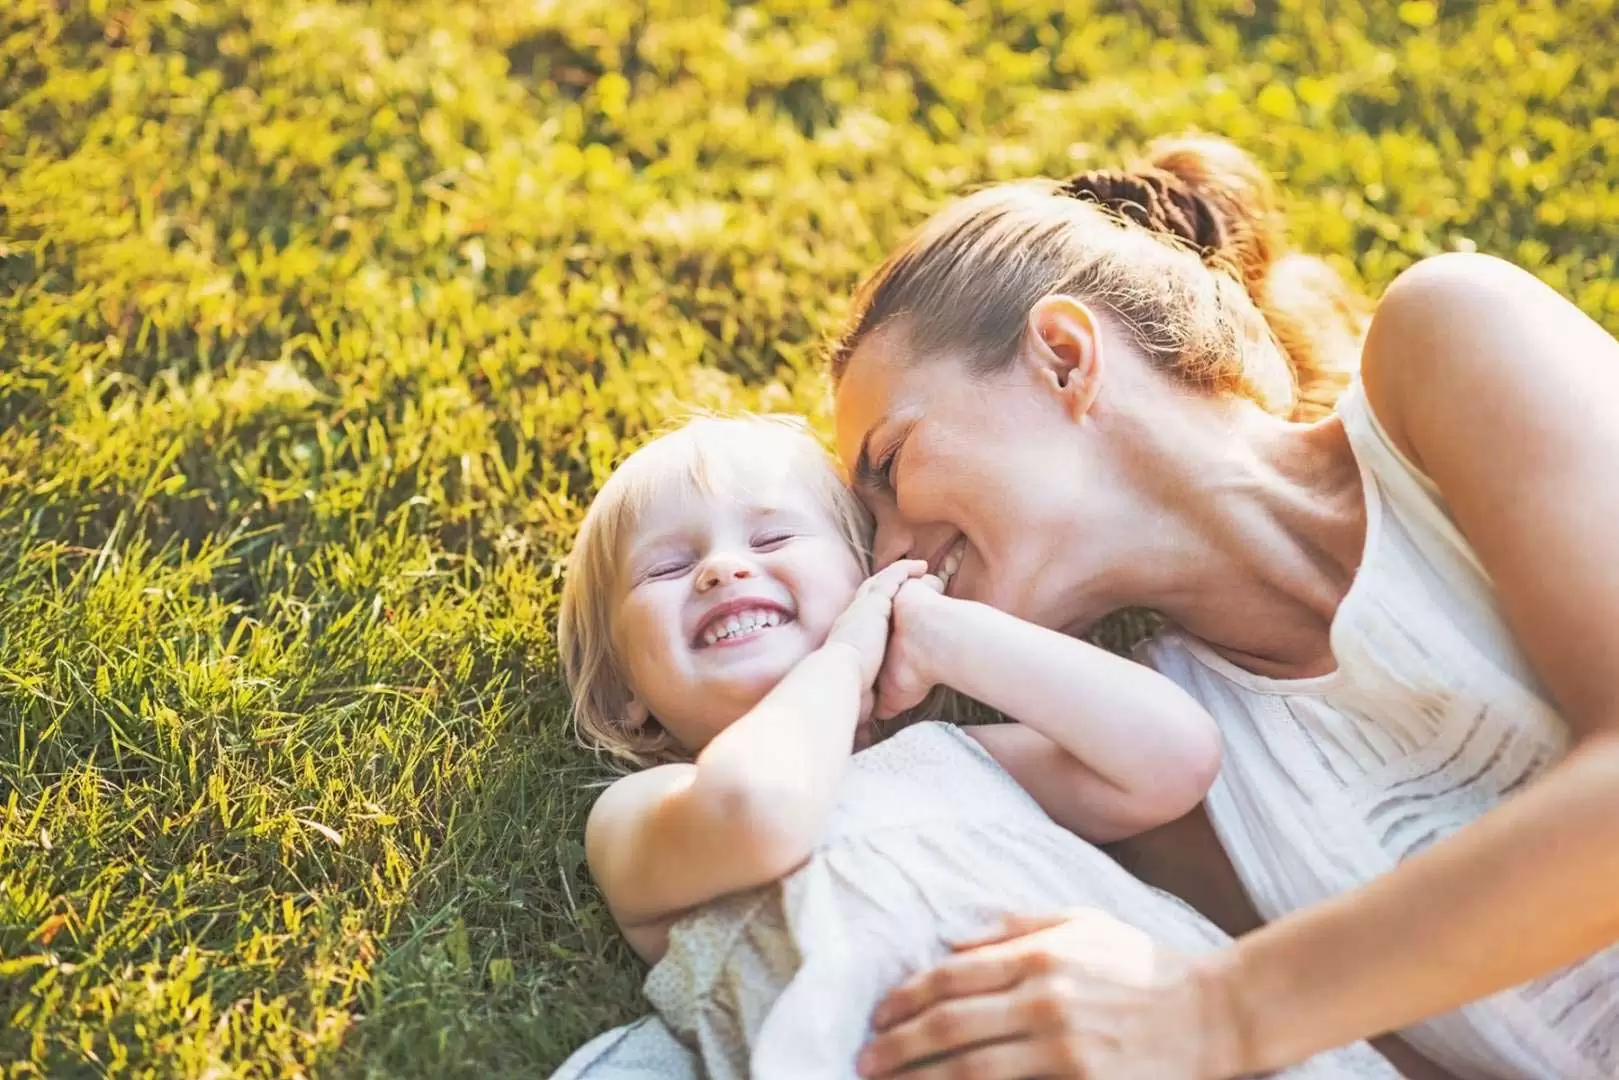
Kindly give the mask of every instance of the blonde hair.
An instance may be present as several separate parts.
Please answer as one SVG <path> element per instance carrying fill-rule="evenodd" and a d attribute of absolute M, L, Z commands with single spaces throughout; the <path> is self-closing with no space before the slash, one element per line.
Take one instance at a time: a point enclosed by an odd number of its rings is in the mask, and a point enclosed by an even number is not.
<path fill-rule="evenodd" d="M 1241 394 L 1279 415 L 1305 420 L 1328 412 L 1356 366 L 1371 309 L 1327 263 L 1286 249 L 1285 226 L 1273 183 L 1248 154 L 1222 139 L 1196 137 L 1157 141 L 1142 164 L 1126 170 L 1096 170 L 1063 181 L 1035 180 L 999 184 L 959 199 L 931 218 L 861 286 L 847 327 L 830 354 L 833 379 L 840 379 L 858 346 L 873 333 L 895 324 L 915 357 L 964 349 L 975 372 L 999 371 L 1012 362 L 1033 304 L 1051 293 L 1067 293 L 1096 304 L 1117 320 L 1151 362 L 1186 383 L 1214 393 Z"/>
<path fill-rule="evenodd" d="M 840 476 L 833 461 L 801 417 L 772 416 L 696 417 L 641 447 L 618 466 L 591 503 L 567 561 L 557 633 L 565 679 L 573 698 L 573 720 L 580 740 L 627 765 L 640 768 L 689 758 L 653 718 L 634 724 L 627 714 L 634 692 L 613 645 L 612 620 L 621 554 L 655 494 L 676 486 L 707 497 L 739 484 L 738 465 L 752 469 L 776 455 L 785 475 L 808 486 L 864 569 L 869 567 L 870 518 Z"/>

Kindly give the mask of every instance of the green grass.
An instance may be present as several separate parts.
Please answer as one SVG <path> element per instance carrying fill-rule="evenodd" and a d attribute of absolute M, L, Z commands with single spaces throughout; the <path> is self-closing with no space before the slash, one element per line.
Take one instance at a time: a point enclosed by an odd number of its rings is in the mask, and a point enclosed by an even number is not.
<path fill-rule="evenodd" d="M 581 865 L 580 822 L 601 768 L 569 743 L 552 639 L 560 559 L 592 489 L 623 449 L 679 406 L 822 409 L 817 353 L 856 279 L 901 232 L 963 184 L 1099 164 L 1159 133 L 1195 127 L 1231 135 L 1289 178 L 1299 243 L 1330 253 L 1375 289 L 1420 255 L 1472 246 L 1519 260 L 1619 330 L 1619 11 L 1612 2 L 1321 5 L 1303 0 L 850 3 L 342 2 L 335 0 L 9 0 L 0 11 L 0 1057 L 12 1075 L 540 1076 L 588 1034 L 638 1012 L 638 977 Z"/>

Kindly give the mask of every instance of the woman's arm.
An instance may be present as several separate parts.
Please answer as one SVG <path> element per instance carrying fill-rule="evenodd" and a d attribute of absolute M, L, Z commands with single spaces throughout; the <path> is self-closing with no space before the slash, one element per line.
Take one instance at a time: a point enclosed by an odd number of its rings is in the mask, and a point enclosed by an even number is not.
<path fill-rule="evenodd" d="M 1244 1067 L 1270 1067 L 1358 1036 L 1400 1027 L 1554 970 L 1619 941 L 1619 483 L 1619 343 L 1548 287 L 1512 265 L 1484 257 L 1449 256 L 1419 265 L 1396 282 L 1378 309 L 1366 348 L 1364 379 L 1368 395 L 1393 440 L 1433 479 L 1497 588 L 1513 631 L 1573 728 L 1577 743 L 1568 757 L 1520 795 L 1362 890 L 1284 920 L 1244 940 L 1222 960 L 1221 980 L 1231 991 L 1244 1044 Z M 1303 972 L 1335 971 L 1332 980 L 1310 980 Z"/>
<path fill-rule="evenodd" d="M 643 941 L 633 931 L 720 896 L 778 879 L 802 863 L 819 841 L 836 794 L 836 785 L 853 747 L 863 701 L 883 656 L 894 593 L 905 580 L 925 570 L 925 562 L 896 563 L 867 581 L 833 629 L 826 644 L 798 663 L 754 708 L 716 735 L 691 763 L 661 766 L 620 779 L 597 800 L 586 826 L 586 858 L 616 920 L 640 950 Z"/>
<path fill-rule="evenodd" d="M 993 1065 L 970 1075 L 1088 1075 L 1229 1077 L 1295 1063 L 1318 1051 L 1410 1024 L 1539 976 L 1619 942 L 1619 551 L 1619 343 L 1540 282 L 1502 262 L 1476 257 L 1443 257 L 1408 271 L 1380 303 L 1365 351 L 1366 390 L 1394 440 L 1433 478 L 1495 583 L 1514 631 L 1574 729 L 1578 743 L 1566 759 L 1505 804 L 1362 889 L 1276 921 L 1212 956 L 1189 961 L 1164 954 L 1122 970 L 1114 954 L 1139 956 L 1143 945 L 1126 925 L 1090 918 L 1085 934 L 1018 938 L 961 954 L 897 991 L 880 1011 L 867 1074 L 883 1074 L 918 1055 L 997 1039 Z M 950 1067 L 973 1068 L 978 1049 L 952 1057 Z"/>
<path fill-rule="evenodd" d="M 939 682 L 1019 722 L 973 727 L 970 732 L 1037 800 L 1054 820 L 1087 839 L 1103 842 L 1129 836 L 1182 816 L 1201 801 L 1219 771 L 1221 740 L 1212 717 L 1178 685 L 1146 667 L 1069 636 L 1023 621 L 990 606 L 940 595 L 935 577 L 906 583 L 895 602 L 893 641 L 879 684 L 879 710 L 922 695 Z"/>

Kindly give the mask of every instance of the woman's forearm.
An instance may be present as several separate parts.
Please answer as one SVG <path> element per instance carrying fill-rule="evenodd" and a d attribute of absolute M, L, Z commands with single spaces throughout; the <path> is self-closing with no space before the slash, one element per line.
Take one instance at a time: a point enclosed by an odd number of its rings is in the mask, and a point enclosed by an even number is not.
<path fill-rule="evenodd" d="M 1166 777 L 1199 776 L 1211 782 L 1221 759 L 1218 730 L 1209 714 L 1173 682 L 1144 666 L 1064 634 L 1029 623 L 984 604 L 941 597 L 950 610 L 937 618 L 934 670 L 941 682 L 1032 728 L 1070 752 L 1101 778 L 1125 793 L 1161 786 Z M 1200 780 L 1199 799 L 1208 783 Z"/>
<path fill-rule="evenodd" d="M 1563 967 L 1619 941 L 1619 734 L 1599 734 L 1586 739 L 1570 756 L 1522 794 L 1360 890 L 1283 918 L 1206 960 L 1215 1000 L 1229 1002 L 1239 1036 L 1238 1059 L 1223 1076 L 1281 1068 L 1330 1047 L 1410 1025 Z"/>

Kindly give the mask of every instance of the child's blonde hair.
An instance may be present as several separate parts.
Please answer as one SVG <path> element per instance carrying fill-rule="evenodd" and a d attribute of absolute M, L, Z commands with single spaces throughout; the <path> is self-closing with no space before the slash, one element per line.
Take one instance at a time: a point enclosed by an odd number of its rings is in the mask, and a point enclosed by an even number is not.
<path fill-rule="evenodd" d="M 800 416 L 696 417 L 640 448 L 617 467 L 590 505 L 567 562 L 558 627 L 558 638 L 565 678 L 573 698 L 573 718 L 580 740 L 635 768 L 688 758 L 653 718 L 635 724 L 628 715 L 632 694 L 625 667 L 613 648 L 612 617 L 621 555 L 654 495 L 676 484 L 697 495 L 710 496 L 739 482 L 738 464 L 752 471 L 776 455 L 784 476 L 808 485 L 865 571 L 869 567 L 870 517 L 838 472 L 833 460 Z"/>

